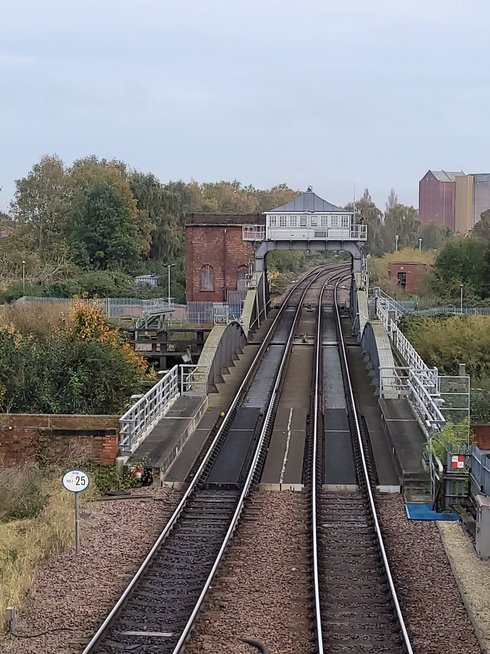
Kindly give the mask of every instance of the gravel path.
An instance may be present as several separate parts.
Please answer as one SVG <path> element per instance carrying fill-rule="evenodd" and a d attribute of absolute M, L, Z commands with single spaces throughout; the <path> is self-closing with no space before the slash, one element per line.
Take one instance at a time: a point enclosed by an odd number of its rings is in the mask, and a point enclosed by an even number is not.
<path fill-rule="evenodd" d="M 226 560 L 206 601 L 197 626 L 186 649 L 186 654 L 245 654 L 258 651 L 240 642 L 243 637 L 255 638 L 267 645 L 271 654 L 311 654 L 313 649 L 309 586 L 305 581 L 309 579 L 309 563 L 305 555 L 308 546 L 307 517 L 307 493 L 277 492 L 258 489 L 253 492 L 235 537 L 226 556 Z"/>
<path fill-rule="evenodd" d="M 30 595 L 18 617 L 17 632 L 28 635 L 67 626 L 71 631 L 61 631 L 32 638 L 16 638 L 8 636 L 0 640 L 0 651 L 4 654 L 78 654 L 101 621 L 101 616 L 106 615 L 124 589 L 156 538 L 182 494 L 169 489 L 143 489 L 131 491 L 135 495 L 152 495 L 150 499 L 119 500 L 92 502 L 82 507 L 81 532 L 81 552 L 77 556 L 72 549 L 47 561 L 40 566 Z"/>
<path fill-rule="evenodd" d="M 467 603 L 478 627 L 482 644 L 486 650 L 490 652 L 490 560 L 480 560 L 468 536 L 459 523 L 438 523 L 439 529 L 444 546 L 454 569 L 457 575 Z"/>
<path fill-rule="evenodd" d="M 408 521 L 401 496 L 381 495 L 378 502 L 385 541 L 408 630 L 411 634 L 414 651 L 418 654 L 480 654 L 480 649 L 453 576 L 436 524 L 432 522 Z"/>

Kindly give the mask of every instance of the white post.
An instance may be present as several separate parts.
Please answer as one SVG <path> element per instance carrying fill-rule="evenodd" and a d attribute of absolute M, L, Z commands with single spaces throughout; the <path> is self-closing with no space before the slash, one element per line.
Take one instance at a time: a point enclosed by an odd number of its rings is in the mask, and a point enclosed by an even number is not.
<path fill-rule="evenodd" d="M 399 251 L 398 250 L 398 246 L 399 236 L 397 233 L 395 236 L 395 252 Z"/>
<path fill-rule="evenodd" d="M 169 264 L 167 265 L 168 275 L 168 304 L 170 307 L 171 293 L 171 274 L 170 269 L 171 271 L 171 265 Z"/>
<path fill-rule="evenodd" d="M 422 249 L 422 243 L 423 239 L 421 238 L 419 238 L 419 251 L 423 250 Z"/>
<path fill-rule="evenodd" d="M 25 296 L 25 264 L 26 264 L 25 260 L 22 260 L 22 282 L 23 296 Z"/>
<path fill-rule="evenodd" d="M 461 284 L 460 287 L 460 312 L 462 315 L 463 311 L 463 284 Z"/>

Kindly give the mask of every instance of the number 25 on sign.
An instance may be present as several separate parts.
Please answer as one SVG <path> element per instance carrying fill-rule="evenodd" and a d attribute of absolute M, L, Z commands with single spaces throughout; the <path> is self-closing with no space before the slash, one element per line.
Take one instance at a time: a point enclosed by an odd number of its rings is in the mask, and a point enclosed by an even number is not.
<path fill-rule="evenodd" d="M 80 517 L 80 493 L 86 491 L 90 484 L 90 480 L 88 476 L 83 470 L 74 469 L 66 472 L 62 478 L 62 484 L 65 489 L 75 494 L 75 549 L 78 554 L 80 547 L 80 531 L 79 527 Z"/>

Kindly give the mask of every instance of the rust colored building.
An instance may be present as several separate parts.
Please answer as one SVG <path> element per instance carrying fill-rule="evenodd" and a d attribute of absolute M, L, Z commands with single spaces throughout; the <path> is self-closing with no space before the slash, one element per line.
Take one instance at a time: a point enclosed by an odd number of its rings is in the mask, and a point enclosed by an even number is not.
<path fill-rule="evenodd" d="M 456 177 L 465 174 L 461 171 L 457 172 L 437 171 L 429 170 L 419 182 L 419 220 L 424 224 L 435 223 L 439 225 L 448 227 L 455 232 L 455 209 Z"/>
<path fill-rule="evenodd" d="M 192 214 L 186 218 L 185 232 L 186 236 L 186 301 L 223 302 L 228 301 L 228 292 L 245 290 L 249 274 L 253 271 L 254 251 L 252 242 L 242 240 L 242 225 L 249 225 L 265 224 L 265 216 L 260 214 L 237 215 L 225 214 Z"/>
<path fill-rule="evenodd" d="M 389 277 L 397 282 L 401 289 L 405 290 L 408 293 L 415 293 L 421 285 L 424 282 L 428 272 L 428 267 L 426 264 L 417 262 L 389 262 Z"/>

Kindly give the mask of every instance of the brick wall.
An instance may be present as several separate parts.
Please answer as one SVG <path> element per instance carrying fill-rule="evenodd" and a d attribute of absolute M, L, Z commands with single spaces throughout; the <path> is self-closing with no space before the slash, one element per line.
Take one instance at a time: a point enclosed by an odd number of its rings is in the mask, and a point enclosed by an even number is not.
<path fill-rule="evenodd" d="M 475 444 L 482 450 L 490 450 L 490 424 L 473 424 L 471 427 L 474 433 L 475 437 Z"/>
<path fill-rule="evenodd" d="M 62 415 L 16 414 L 0 415 L 0 461 L 7 465 L 16 464 L 31 461 L 43 462 L 43 461 L 68 459 L 74 457 L 109 465 L 113 465 L 117 455 L 119 432 L 119 416 Z"/>
<path fill-rule="evenodd" d="M 254 252 L 251 242 L 243 241 L 241 224 L 224 224 L 220 225 L 208 224 L 187 224 L 186 229 L 186 302 L 196 301 L 209 302 L 225 302 L 227 290 L 237 290 L 237 275 L 239 267 L 248 265 L 254 261 Z M 201 291 L 201 268 L 206 265 L 212 266 L 214 273 L 214 291 Z"/>
<path fill-rule="evenodd" d="M 398 262 L 389 262 L 389 275 L 391 279 L 398 281 L 398 273 L 405 273 L 406 277 L 406 283 L 405 290 L 409 293 L 415 293 L 425 282 L 428 275 L 428 266 L 422 263 Z"/>

